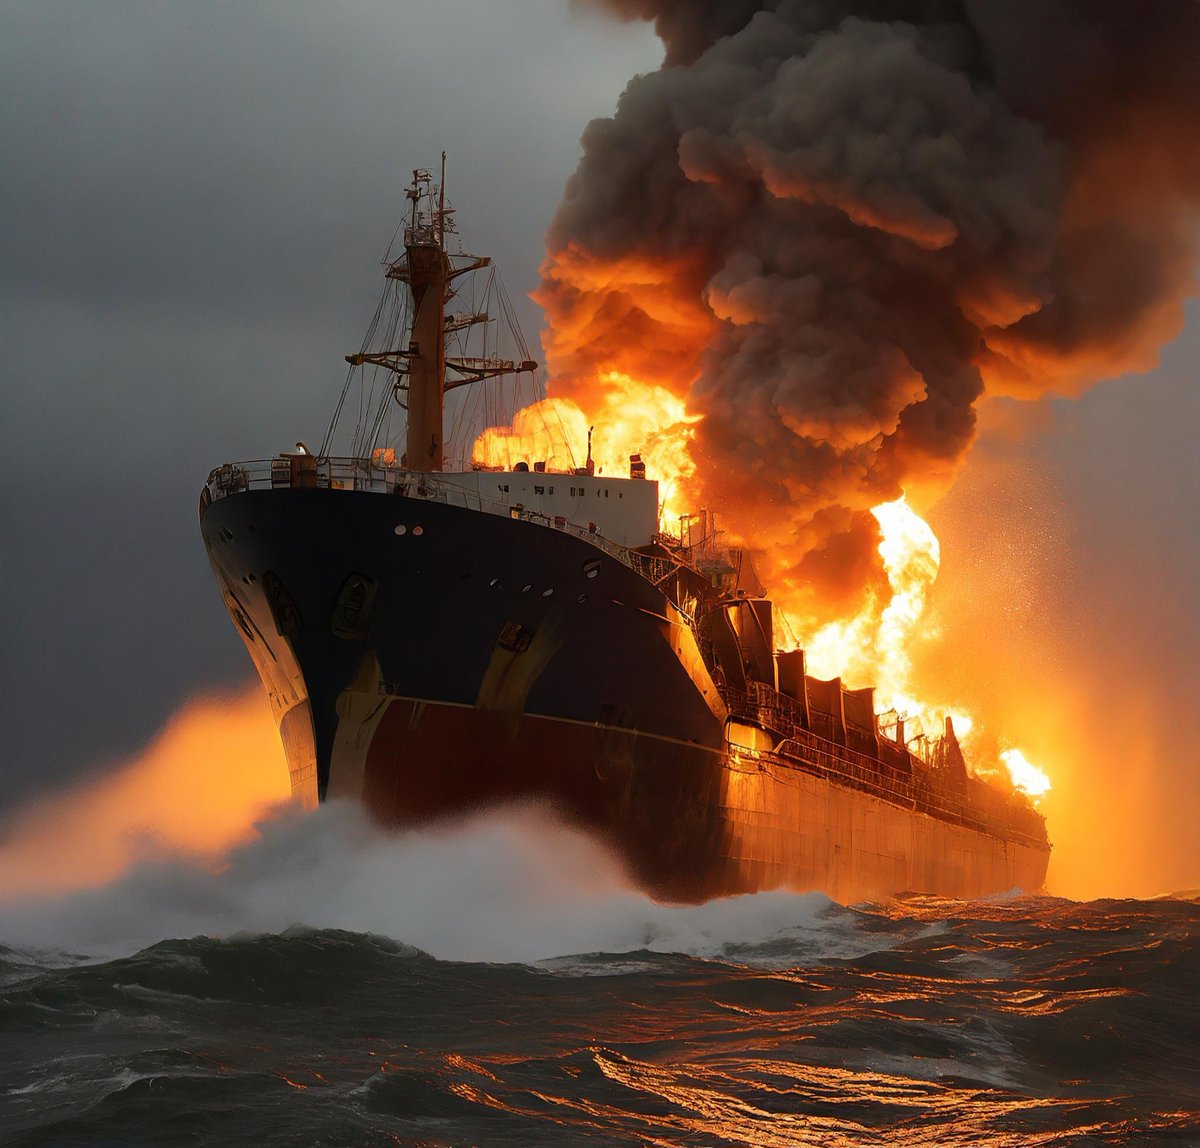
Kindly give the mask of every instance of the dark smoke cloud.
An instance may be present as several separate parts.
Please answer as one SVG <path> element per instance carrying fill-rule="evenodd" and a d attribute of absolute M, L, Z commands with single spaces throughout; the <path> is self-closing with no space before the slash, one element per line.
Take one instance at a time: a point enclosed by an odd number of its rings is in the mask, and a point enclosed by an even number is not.
<path fill-rule="evenodd" d="M 653 19 L 667 50 L 662 69 L 631 81 L 613 118 L 589 125 L 583 158 L 551 229 L 540 297 L 551 323 L 547 351 L 558 391 L 585 400 L 596 369 L 613 363 L 684 393 L 701 422 L 695 448 L 705 500 L 730 512 L 739 532 L 760 542 L 776 590 L 811 591 L 810 608 L 838 611 L 878 575 L 871 505 L 906 492 L 918 499 L 945 491 L 974 439 L 976 406 L 983 394 L 1076 394 L 1099 379 L 1154 366 L 1160 346 L 1182 328 L 1184 299 L 1195 290 L 1200 196 L 1200 5 L 1190 0 L 1073 0 L 1048 5 L 1031 0 L 759 0 L 592 0 L 625 18 Z M 647 273 L 635 284 L 613 270 L 626 263 L 664 268 L 647 307 Z M 703 313 L 686 326 L 691 351 L 681 351 L 678 318 L 690 306 Z M 618 353 L 624 323 L 638 338 Z"/>

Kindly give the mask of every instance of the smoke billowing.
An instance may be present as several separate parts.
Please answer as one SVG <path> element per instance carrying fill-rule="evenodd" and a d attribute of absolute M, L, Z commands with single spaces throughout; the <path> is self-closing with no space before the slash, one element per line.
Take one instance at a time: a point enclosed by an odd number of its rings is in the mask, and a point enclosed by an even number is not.
<path fill-rule="evenodd" d="M 588 125 L 581 161 L 551 228 L 539 299 L 547 313 L 546 351 L 555 393 L 594 410 L 601 397 L 598 373 L 615 370 L 673 390 L 700 419 L 692 443 L 699 497 L 759 548 L 771 589 L 812 620 L 847 610 L 881 576 L 872 506 L 905 492 L 919 503 L 945 491 L 971 444 L 982 395 L 1076 394 L 1098 379 L 1150 367 L 1183 323 L 1183 300 L 1195 290 L 1200 198 L 1200 5 L 1192 1 L 878 0 L 591 0 L 625 18 L 653 19 L 667 50 L 661 70 L 631 80 L 613 117 Z"/>

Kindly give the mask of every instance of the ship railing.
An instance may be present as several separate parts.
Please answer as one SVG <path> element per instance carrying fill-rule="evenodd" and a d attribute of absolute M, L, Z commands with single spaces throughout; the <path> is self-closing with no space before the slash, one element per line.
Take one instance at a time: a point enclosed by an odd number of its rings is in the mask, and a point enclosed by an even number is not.
<path fill-rule="evenodd" d="M 797 768 L 815 775 L 834 778 L 840 783 L 904 807 L 981 832 L 998 834 L 1040 848 L 1046 841 L 1028 828 L 1029 810 L 1011 807 L 999 791 L 983 810 L 960 789 L 940 782 L 931 772 L 919 771 L 911 774 L 887 767 L 886 763 L 826 739 L 796 725 L 784 730 L 774 714 L 764 713 L 759 698 L 766 693 L 775 694 L 764 687 L 747 693 L 726 688 L 721 691 L 731 717 L 768 727 L 783 737 L 771 751 L 730 743 L 740 758 L 787 770 Z M 786 706 L 775 706 L 777 713 L 783 713 Z"/>
<path fill-rule="evenodd" d="M 721 689 L 722 696 L 731 717 L 767 727 L 782 737 L 776 752 L 800 761 L 831 768 L 840 774 L 880 789 L 901 800 L 912 801 L 912 787 L 907 775 L 899 771 L 889 771 L 883 763 L 870 756 L 820 737 L 801 726 L 801 708 L 785 696 L 760 683 L 748 683 L 753 689 L 744 692 L 728 688 Z"/>
<path fill-rule="evenodd" d="M 524 510 L 519 515 L 520 519 L 573 535 L 603 551 L 631 569 L 656 586 L 671 576 L 677 568 L 676 564 L 667 559 L 646 555 L 607 538 L 600 532 L 565 519 L 560 516 L 552 517 L 536 511 Z"/>
<path fill-rule="evenodd" d="M 466 487 L 445 476 L 433 476 L 433 483 L 428 475 L 422 476 L 428 489 L 404 490 L 406 494 L 415 494 L 450 504 L 462 506 L 539 525 L 573 535 L 605 552 L 656 585 L 671 575 L 677 567 L 672 561 L 641 553 L 606 537 L 592 525 L 586 526 L 574 522 L 561 515 L 553 515 L 483 496 L 476 487 Z"/>
<path fill-rule="evenodd" d="M 477 487 L 459 484 L 449 475 L 408 471 L 396 466 L 378 465 L 369 458 L 291 455 L 274 458 L 227 464 L 212 470 L 205 485 L 213 501 L 244 491 L 293 487 L 395 493 L 525 521 L 574 535 L 617 560 L 657 586 L 673 575 L 679 564 L 667 559 L 644 554 L 607 538 L 594 528 L 483 496 Z"/>
<path fill-rule="evenodd" d="M 797 730 L 777 746 L 776 752 L 787 758 L 815 765 L 824 772 L 835 772 L 858 787 L 878 792 L 899 803 L 911 804 L 915 798 L 911 779 L 898 771 L 890 771 L 880 762 L 804 730 Z"/>
<path fill-rule="evenodd" d="M 906 785 L 901 779 L 847 760 L 840 752 L 813 748 L 799 739 L 788 739 L 772 751 L 732 745 L 739 757 L 756 761 L 761 766 L 789 770 L 798 768 L 816 776 L 832 778 L 841 784 L 906 808 L 979 832 L 999 836 L 1035 847 L 1045 847 L 1045 839 L 1030 831 L 1024 823 L 1026 818 L 1002 816 L 999 810 L 989 809 L 990 816 L 981 816 L 981 811 L 952 790 L 934 786 Z"/>
<path fill-rule="evenodd" d="M 348 457 L 288 456 L 226 464 L 215 469 L 209 475 L 206 483 L 210 496 L 214 500 L 247 490 L 279 489 L 293 486 L 383 492 L 391 491 L 403 472 L 398 469 L 376 466 L 369 459 Z M 305 460 L 296 466 L 296 460 Z"/>
<path fill-rule="evenodd" d="M 1044 824 L 1042 836 L 1030 829 L 1031 823 L 1037 815 L 1022 814 L 1022 807 L 1014 810 L 1007 806 L 982 808 L 967 801 L 960 791 L 936 785 L 919 786 L 915 807 L 919 811 L 982 832 L 1002 835 L 1010 839 L 1037 847 L 1045 847 Z"/>

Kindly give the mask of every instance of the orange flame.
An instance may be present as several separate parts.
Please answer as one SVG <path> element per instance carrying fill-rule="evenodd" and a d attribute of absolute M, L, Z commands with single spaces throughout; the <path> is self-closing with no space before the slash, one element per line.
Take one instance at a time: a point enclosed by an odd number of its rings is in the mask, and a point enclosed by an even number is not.
<path fill-rule="evenodd" d="M 913 642 L 918 639 L 928 597 L 940 567 L 940 546 L 932 528 L 901 498 L 872 508 L 881 536 L 878 550 L 890 590 L 889 595 L 870 594 L 856 614 L 799 635 L 810 672 L 821 678 L 841 677 L 852 688 L 875 686 L 877 712 L 893 711 L 904 720 L 910 734 L 940 735 L 946 716 L 952 717 L 959 741 L 964 740 L 975 724 L 971 716 L 960 709 L 918 701 L 910 684 Z"/>
<path fill-rule="evenodd" d="M 473 444 L 474 464 L 509 469 L 517 462 L 545 461 L 549 469 L 568 470 L 584 465 L 589 427 L 594 427 L 593 458 L 596 473 L 611 477 L 629 475 L 630 454 L 641 453 L 648 479 L 659 482 L 660 528 L 667 531 L 692 504 L 689 489 L 697 471 L 690 450 L 698 417 L 688 411 L 685 398 L 698 373 L 699 358 L 715 330 L 715 318 L 700 296 L 706 276 L 702 258 L 660 254 L 642 259 L 626 254 L 612 260 L 574 244 L 550 240 L 551 253 L 541 268 L 543 284 L 533 298 L 545 308 L 549 326 L 542 338 L 547 366 L 552 376 L 551 397 L 517 413 L 511 426 L 486 429 Z"/>
<path fill-rule="evenodd" d="M 913 717 L 918 707 L 908 694 L 911 659 L 908 651 L 940 565 L 939 542 L 928 524 L 914 512 L 903 498 L 874 507 L 871 512 L 880 527 L 881 539 L 878 550 L 892 595 L 885 601 L 872 594 L 855 616 L 825 625 L 802 639 L 810 669 L 818 677 L 842 676 L 854 688 L 874 684 L 880 705 Z"/>
<path fill-rule="evenodd" d="M 787 586 L 773 595 L 784 626 L 805 651 L 809 672 L 825 679 L 840 677 L 851 689 L 874 685 L 877 713 L 893 712 L 904 719 L 909 737 L 941 735 L 947 716 L 952 718 L 958 741 L 967 743 L 978 723 L 958 705 L 918 698 L 911 683 L 913 646 L 922 637 L 926 606 L 940 566 L 940 545 L 932 529 L 903 496 L 870 509 L 879 529 L 878 555 L 887 580 L 887 592 L 869 591 L 855 613 L 821 625 L 804 625 L 809 614 L 800 598 L 790 599 Z M 667 386 L 641 382 L 621 370 L 598 371 L 590 386 L 574 378 L 572 389 L 588 401 L 589 411 L 572 398 L 551 397 L 517 412 L 511 426 L 487 428 L 474 443 L 473 458 L 478 465 L 510 469 L 518 462 L 544 461 L 550 470 L 570 471 L 581 464 L 590 425 L 594 426 L 593 452 L 596 474 L 626 475 L 630 452 L 641 452 L 649 477 L 660 482 L 660 528 L 668 531 L 678 518 L 696 507 L 700 491 L 691 450 L 698 416 Z M 1014 787 L 1036 797 L 1050 786 L 1045 774 L 1028 764 L 1018 750 L 1007 751 L 1013 758 L 1002 758 Z M 977 757 L 984 747 L 971 746 Z"/>
<path fill-rule="evenodd" d="M 702 300 L 702 288 L 708 277 L 701 258 L 686 259 L 661 253 L 642 259 L 625 252 L 619 259 L 607 259 L 572 243 L 560 244 L 550 239 L 551 253 L 541 267 L 542 285 L 533 298 L 544 307 L 549 324 L 541 339 L 556 396 L 574 398 L 589 410 L 595 401 L 603 402 L 603 387 L 611 373 L 635 380 L 653 380 L 653 385 L 680 396 L 686 395 L 698 373 L 699 357 L 714 335 L 715 317 Z"/>
<path fill-rule="evenodd" d="M 475 441 L 472 458 L 475 464 L 509 470 L 518 462 L 544 461 L 550 470 L 568 471 L 583 465 L 590 424 L 594 429 L 592 450 L 596 473 L 613 477 L 628 476 L 630 454 L 639 452 L 646 465 L 646 478 L 660 482 L 660 524 L 667 525 L 685 511 L 688 483 L 696 471 L 689 452 L 696 417 L 688 414 L 685 403 L 663 386 L 640 383 L 620 371 L 608 370 L 597 379 L 599 395 L 589 415 L 573 399 L 550 397 L 517 412 L 511 426 L 487 428 Z"/>
<path fill-rule="evenodd" d="M 908 735 L 940 736 L 947 717 L 952 719 L 957 740 L 969 744 L 975 769 L 986 777 L 1002 777 L 987 766 L 986 745 L 968 743 L 979 740 L 976 719 L 957 705 L 918 699 L 912 686 L 912 649 L 922 635 L 926 605 L 940 566 L 940 544 L 932 529 L 902 498 L 871 509 L 882 533 L 878 550 L 891 591 L 886 600 L 873 595 L 853 617 L 823 626 L 802 640 L 811 672 L 823 677 L 841 676 L 851 688 L 875 685 L 877 713 L 893 711 L 905 720 Z M 1020 749 L 1010 748 L 997 755 L 1013 788 L 1034 799 L 1048 792 L 1052 785 L 1046 773 L 1029 762 Z"/>
<path fill-rule="evenodd" d="M 1013 748 L 1001 752 L 999 756 L 1008 771 L 1013 787 L 1034 798 L 1040 797 L 1051 790 L 1051 781 L 1045 772 L 1031 763 L 1019 749 Z"/>
<path fill-rule="evenodd" d="M 625 250 L 617 259 L 569 237 L 570 209 L 552 228 L 536 301 L 543 305 L 549 326 L 543 337 L 552 397 L 517 413 L 511 426 L 486 429 L 474 444 L 473 459 L 479 465 L 510 469 L 517 462 L 544 461 L 549 469 L 570 470 L 582 464 L 590 426 L 594 426 L 593 457 L 596 474 L 626 475 L 630 453 L 641 453 L 649 477 L 660 483 L 660 529 L 668 533 L 686 512 L 698 510 L 711 497 L 733 499 L 732 543 L 751 547 L 765 574 L 782 624 L 805 650 L 810 672 L 824 678 L 841 677 L 850 688 L 876 687 L 876 710 L 904 716 L 909 736 L 941 734 L 946 717 L 952 717 L 958 740 L 979 739 L 979 724 L 957 704 L 918 697 L 911 678 L 913 649 L 929 631 L 925 610 L 939 569 L 940 553 L 936 535 L 903 496 L 870 508 L 879 532 L 878 561 L 884 576 L 855 599 L 825 600 L 837 580 L 820 588 L 810 583 L 795 561 L 819 537 L 822 528 L 801 527 L 758 503 L 755 460 L 747 459 L 739 475 L 711 474 L 695 448 L 700 417 L 688 403 L 701 391 L 701 358 L 712 346 L 725 310 L 750 301 L 731 297 L 715 306 L 704 252 L 656 251 L 643 257 Z M 813 503 L 800 477 L 788 496 L 799 514 Z M 994 761 L 996 777 L 1004 777 L 994 740 L 986 747 L 971 745 L 972 755 Z M 820 440 L 838 429 L 833 425 L 809 431 Z"/>

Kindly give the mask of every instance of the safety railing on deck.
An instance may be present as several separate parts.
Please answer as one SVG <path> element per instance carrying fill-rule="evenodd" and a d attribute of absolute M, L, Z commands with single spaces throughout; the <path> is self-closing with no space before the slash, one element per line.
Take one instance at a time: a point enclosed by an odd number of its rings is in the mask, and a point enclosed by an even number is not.
<path fill-rule="evenodd" d="M 289 455 L 272 459 L 226 464 L 212 471 L 205 483 L 212 501 L 243 491 L 296 487 L 399 494 L 537 524 L 571 534 L 596 547 L 631 569 L 656 586 L 666 580 L 678 567 L 669 559 L 646 555 L 604 537 L 598 530 L 523 507 L 483 496 L 477 487 L 456 482 L 453 475 L 409 471 L 394 467 L 382 467 L 365 458 Z"/>
<path fill-rule="evenodd" d="M 206 484 L 213 499 L 248 490 L 276 489 L 297 486 L 386 492 L 391 488 L 402 471 L 374 466 L 369 459 L 344 457 L 323 458 L 307 455 L 290 455 L 272 459 L 256 460 L 222 465 L 210 473 Z"/>
<path fill-rule="evenodd" d="M 771 728 L 783 737 L 773 751 L 734 745 L 738 757 L 761 768 L 796 769 L 836 781 L 895 804 L 972 829 L 1043 848 L 1046 840 L 1030 829 L 1031 812 L 999 792 L 988 790 L 987 800 L 970 800 L 964 790 L 942 782 L 917 762 L 911 772 L 889 767 L 885 762 L 823 738 L 800 726 L 800 708 L 787 697 L 754 682 L 756 688 L 750 693 L 724 688 L 720 691 L 731 716 Z M 967 782 L 978 790 L 985 782 Z M 769 705 L 760 704 L 769 695 Z M 788 714 L 782 723 L 779 716 Z"/>

